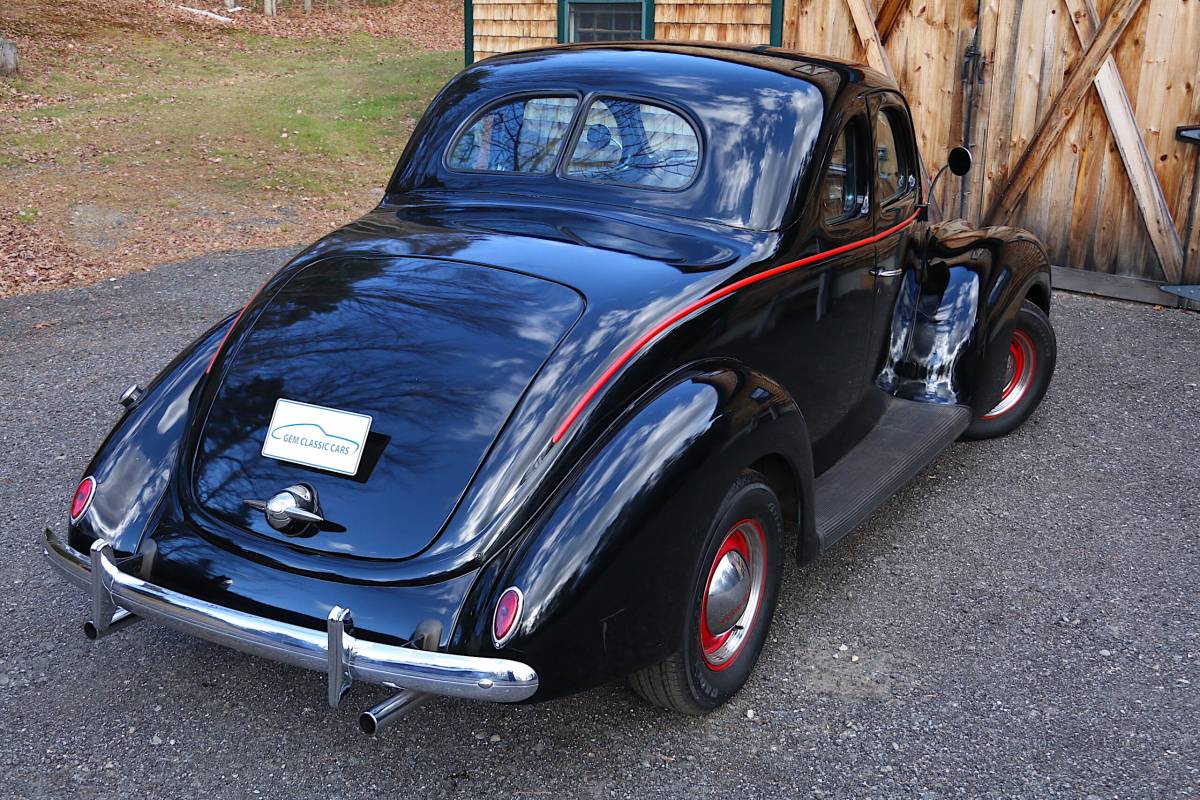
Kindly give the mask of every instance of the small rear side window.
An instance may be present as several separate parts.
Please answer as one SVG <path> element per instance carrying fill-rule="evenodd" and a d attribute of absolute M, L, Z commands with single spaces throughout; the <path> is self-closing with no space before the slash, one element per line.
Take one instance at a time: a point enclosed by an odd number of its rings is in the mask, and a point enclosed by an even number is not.
<path fill-rule="evenodd" d="M 825 221 L 840 222 L 859 216 L 866 211 L 866 185 L 862 159 L 862 147 L 864 139 L 860 120 L 855 120 L 846 125 L 833 144 L 829 163 L 822 178 L 821 195 Z"/>
<path fill-rule="evenodd" d="M 896 112 L 889 110 L 876 113 L 876 176 L 877 192 L 880 202 L 886 203 L 905 194 L 915 186 L 915 170 L 912 165 L 911 148 L 908 143 L 907 128 Z"/>
<path fill-rule="evenodd" d="M 698 169 L 700 158 L 700 141 L 692 124 L 681 115 L 663 107 L 626 99 L 605 98 L 594 101 L 589 108 L 565 170 L 566 177 L 666 189 L 679 189 L 689 184 Z"/>
<path fill-rule="evenodd" d="M 536 174 L 546 174 L 553 170 L 578 103 L 575 97 L 527 97 L 494 106 L 483 113 L 462 132 L 451 148 L 447 163 L 451 169 L 477 171 Z"/>

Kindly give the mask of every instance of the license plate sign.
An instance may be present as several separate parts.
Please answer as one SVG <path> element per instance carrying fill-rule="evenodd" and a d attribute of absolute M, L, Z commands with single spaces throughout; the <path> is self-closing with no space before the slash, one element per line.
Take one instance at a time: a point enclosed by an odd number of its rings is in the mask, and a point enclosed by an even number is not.
<path fill-rule="evenodd" d="M 356 474 L 372 422 L 371 416 L 279 398 L 277 400 L 262 449 L 262 455 L 268 457 L 348 475 Z"/>

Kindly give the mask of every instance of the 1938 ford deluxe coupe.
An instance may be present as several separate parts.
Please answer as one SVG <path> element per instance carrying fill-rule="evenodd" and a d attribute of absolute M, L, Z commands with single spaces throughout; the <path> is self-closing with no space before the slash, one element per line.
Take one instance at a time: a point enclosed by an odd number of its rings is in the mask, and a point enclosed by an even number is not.
<path fill-rule="evenodd" d="M 313 245 L 268 280 L 247 304 L 187 347 L 147 388 L 126 391 L 123 416 L 93 459 L 72 501 L 66 534 L 47 529 L 45 550 L 56 568 L 92 593 L 88 636 L 102 638 L 144 617 L 249 653 L 327 672 L 330 704 L 339 705 L 354 680 L 394 687 L 397 695 L 359 718 L 372 734 L 432 694 L 508 702 L 541 701 L 624 677 L 648 701 L 691 714 L 715 709 L 743 685 L 759 654 L 774 610 L 785 553 L 811 560 L 844 537 L 955 439 L 1003 435 L 1026 420 L 1046 390 L 1055 362 L 1047 260 L 1041 244 L 1022 230 L 930 221 L 908 107 L 892 82 L 868 69 L 779 50 L 690 44 L 622 43 L 551 48 L 491 58 L 460 73 L 435 99 L 414 133 L 376 209 Z M 954 172 L 969 168 L 969 155 L 957 151 Z"/>

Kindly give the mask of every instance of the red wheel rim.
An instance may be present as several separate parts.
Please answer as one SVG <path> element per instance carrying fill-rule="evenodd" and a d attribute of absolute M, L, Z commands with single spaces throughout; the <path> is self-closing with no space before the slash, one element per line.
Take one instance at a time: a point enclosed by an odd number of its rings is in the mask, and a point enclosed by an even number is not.
<path fill-rule="evenodd" d="M 1036 352 L 1032 339 L 1026 331 L 1017 328 L 1010 343 L 1005 386 L 997 403 L 982 419 L 994 419 L 1007 413 L 1020 404 L 1032 386 L 1037 366 Z"/>
<path fill-rule="evenodd" d="M 766 539 L 761 525 L 754 519 L 743 519 L 730 528 L 713 558 L 701 596 L 699 639 L 701 653 L 708 668 L 717 671 L 727 668 L 738 658 L 750 636 L 761 606 L 766 570 Z"/>

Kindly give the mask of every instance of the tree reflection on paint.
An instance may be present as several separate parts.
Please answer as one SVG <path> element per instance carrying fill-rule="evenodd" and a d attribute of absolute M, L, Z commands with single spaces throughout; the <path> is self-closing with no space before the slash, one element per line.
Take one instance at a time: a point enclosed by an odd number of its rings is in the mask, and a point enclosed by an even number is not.
<path fill-rule="evenodd" d="M 267 303 L 237 343 L 206 423 L 195 474 L 196 497 L 210 510 L 266 536 L 278 537 L 259 515 L 247 513 L 243 499 L 262 499 L 296 481 L 313 484 L 329 517 L 348 529 L 348 535 L 314 535 L 304 546 L 337 549 L 353 537 L 355 554 L 398 558 L 419 550 L 436 534 L 527 384 L 582 308 L 578 294 L 560 285 L 502 270 L 415 258 L 358 258 L 311 264 L 288 282 Z M 278 398 L 370 415 L 372 438 L 386 437 L 386 447 L 373 467 L 365 457 L 357 480 L 263 457 L 259 452 Z M 403 516 L 395 529 L 380 530 L 378 520 Z"/>

